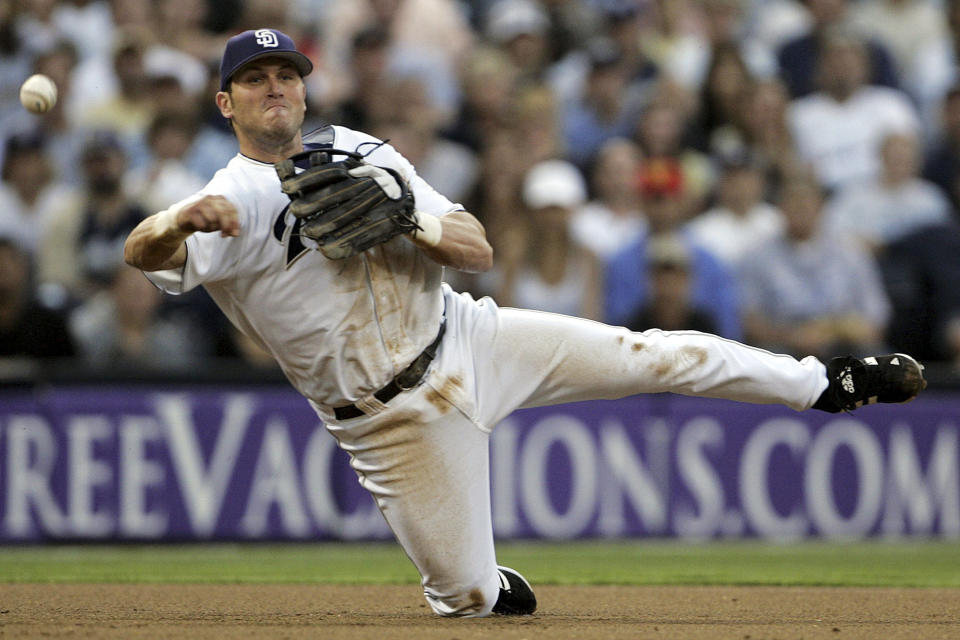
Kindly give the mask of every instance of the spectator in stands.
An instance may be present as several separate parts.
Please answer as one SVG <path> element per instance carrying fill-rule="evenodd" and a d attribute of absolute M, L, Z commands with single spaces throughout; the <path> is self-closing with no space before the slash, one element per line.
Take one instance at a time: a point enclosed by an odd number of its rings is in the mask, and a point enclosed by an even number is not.
<path fill-rule="evenodd" d="M 960 209 L 960 85 L 952 88 L 944 97 L 940 111 L 940 136 L 929 149 L 925 159 L 923 173 L 924 177 L 939 186 L 951 202 L 955 215 Z"/>
<path fill-rule="evenodd" d="M 5 136 L 33 133 L 46 141 L 48 149 L 56 151 L 48 155 L 58 181 L 71 185 L 79 184 L 82 177 L 78 168 L 78 159 L 83 143 L 83 136 L 69 110 L 73 89 L 72 74 L 78 56 L 72 44 L 64 40 L 58 42 L 53 48 L 40 54 L 35 58 L 32 73 L 42 73 L 51 78 L 58 87 L 58 99 L 53 108 L 39 116 L 29 113 L 21 107 L 9 115 L 2 125 Z M 18 86 L 25 79 L 19 77 L 16 81 Z"/>
<path fill-rule="evenodd" d="M 445 136 L 470 148 L 475 152 L 480 152 L 481 148 L 494 132 L 508 126 L 512 119 L 511 110 L 519 72 L 504 52 L 493 47 L 481 47 L 472 52 L 467 60 L 461 73 L 462 92 L 463 98 L 458 111 L 451 125 L 445 130 Z"/>
<path fill-rule="evenodd" d="M 868 85 L 869 61 L 864 43 L 848 32 L 831 32 L 823 35 L 822 53 L 818 72 L 820 91 L 796 100 L 790 106 L 789 121 L 800 158 L 812 166 L 824 187 L 833 191 L 857 181 L 875 178 L 879 172 L 879 150 L 882 140 L 890 133 L 917 133 L 920 129 L 916 112 L 905 93 L 886 87 Z"/>
<path fill-rule="evenodd" d="M 189 57 L 191 66 L 193 62 L 214 59 L 221 53 L 226 38 L 210 33 L 203 27 L 208 13 L 217 5 L 213 3 L 190 0 L 165 0 L 154 4 L 156 23 L 155 28 L 158 41 L 178 52 L 176 57 L 182 60 Z"/>
<path fill-rule="evenodd" d="M 485 34 L 488 39 L 507 54 L 513 65 L 518 69 L 521 82 L 540 82 L 544 80 L 543 74 L 552 61 L 548 37 L 549 18 L 541 5 L 534 0 L 498 0 L 488 11 L 485 23 Z"/>
<path fill-rule="evenodd" d="M 948 222 L 951 214 L 949 201 L 939 187 L 918 177 L 920 162 L 920 140 L 913 134 L 891 134 L 884 139 L 880 150 L 882 167 L 879 178 L 861 183 L 855 183 L 840 190 L 827 204 L 825 224 L 830 233 L 859 240 L 870 250 L 877 252 L 890 243 L 922 227 Z"/>
<path fill-rule="evenodd" d="M 606 40 L 594 40 L 589 48 L 589 71 L 581 97 L 565 105 L 562 124 L 568 158 L 580 167 L 586 167 L 605 141 L 617 137 L 627 137 L 634 131 L 641 109 L 642 94 L 629 90 L 628 70 L 621 53 L 613 42 Z"/>
<path fill-rule="evenodd" d="M 651 166 L 662 165 L 677 165 L 682 173 L 684 204 L 684 215 L 701 210 L 703 204 L 713 188 L 715 177 L 711 161 L 707 155 L 694 149 L 686 143 L 685 139 L 688 123 L 685 115 L 686 110 L 673 99 L 668 97 L 659 97 L 645 108 L 638 122 L 635 138 L 639 144 L 646 163 Z"/>
<path fill-rule="evenodd" d="M 209 342 L 198 338 L 194 327 L 177 319 L 168 319 L 161 316 L 162 293 L 137 270 L 121 263 L 116 266 L 108 288 L 94 295 L 71 313 L 69 326 L 80 354 L 89 365 L 118 367 L 136 365 L 138 369 L 186 369 L 208 354 Z"/>
<path fill-rule="evenodd" d="M 15 23 L 18 35 L 32 53 L 36 55 L 52 48 L 61 38 L 60 26 L 54 22 L 54 12 L 58 3 L 57 0 L 30 0 L 20 3 Z"/>
<path fill-rule="evenodd" d="M 8 236 L 0 236 L 0 357 L 61 358 L 74 356 L 75 350 L 64 316 L 58 311 L 46 308 L 38 303 L 34 296 L 30 253 L 14 239 Z"/>
<path fill-rule="evenodd" d="M 789 98 L 783 83 L 776 78 L 753 81 L 745 96 L 740 111 L 739 127 L 743 137 L 743 143 L 766 167 L 766 194 L 774 193 L 783 176 L 791 175 L 802 168 L 802 162 L 797 153 L 787 117 Z"/>
<path fill-rule="evenodd" d="M 18 113 L 22 107 L 19 100 L 19 87 L 25 77 L 29 76 L 33 59 L 32 55 L 25 46 L 22 38 L 16 28 L 16 17 L 15 6 L 13 2 L 0 2 L 0 122 L 4 122 L 9 115 Z"/>
<path fill-rule="evenodd" d="M 14 135 L 7 140 L 0 178 L 0 233 L 16 237 L 31 252 L 36 251 L 55 210 L 70 197 L 71 189 L 56 179 L 46 139 L 38 134 Z"/>
<path fill-rule="evenodd" d="M 547 39 L 549 46 L 549 60 L 555 63 L 585 48 L 587 44 L 600 30 L 601 12 L 602 8 L 591 2 L 572 2 L 568 0 L 539 0 L 548 18 Z"/>
<path fill-rule="evenodd" d="M 756 3 L 746 2 L 742 0 L 701 0 L 704 28 L 711 47 L 703 51 L 715 57 L 719 47 L 734 47 L 748 75 L 761 78 L 772 77 L 777 71 L 777 62 L 774 49 L 763 39 L 758 31 L 750 28 L 749 21 L 751 10 L 757 10 Z M 703 76 L 706 77 L 710 56 L 705 54 L 702 65 L 704 70 Z"/>
<path fill-rule="evenodd" d="M 749 344 L 796 355 L 811 354 L 826 358 L 830 353 L 847 352 L 862 355 L 875 351 L 881 345 L 890 309 L 877 266 L 871 254 L 857 244 L 823 232 L 822 217 L 823 194 L 813 175 L 792 176 L 782 187 L 779 204 L 786 222 L 783 234 L 751 254 L 744 262 L 740 278 L 744 303 L 746 337 Z"/>
<path fill-rule="evenodd" d="M 935 4 L 942 5 L 942 23 L 947 27 L 943 38 L 936 38 L 921 44 L 921 48 L 915 52 L 912 69 L 904 80 L 904 86 L 916 100 L 923 122 L 926 141 L 935 144 L 941 132 L 940 119 L 942 106 L 944 101 L 960 79 L 960 0 L 946 0 Z"/>
<path fill-rule="evenodd" d="M 602 35 L 612 41 L 619 49 L 631 89 L 646 97 L 659 75 L 659 68 L 644 52 L 641 35 L 645 18 L 640 4 L 629 0 L 615 0 L 602 4 L 601 11 L 604 19 L 602 23 Z"/>
<path fill-rule="evenodd" d="M 439 136 L 440 119 L 424 94 L 425 90 L 419 78 L 412 76 L 392 83 L 387 88 L 391 104 L 400 106 L 387 121 L 377 123 L 370 127 L 371 133 L 383 140 L 390 140 L 391 144 L 416 166 L 418 174 L 438 191 L 454 202 L 462 202 L 472 191 L 476 183 L 479 163 L 474 153 L 465 146 Z"/>
<path fill-rule="evenodd" d="M 641 236 L 612 257 L 607 263 L 605 294 L 605 321 L 612 324 L 623 324 L 647 304 L 650 296 L 649 269 L 647 258 L 647 243 L 653 234 L 679 232 L 686 218 L 683 174 L 678 164 L 662 160 L 645 161 L 640 177 L 641 205 L 648 221 L 648 233 Z M 731 271 L 712 253 L 696 244 L 687 233 L 682 232 L 681 236 L 692 257 L 692 301 L 695 306 L 708 310 L 717 321 L 717 334 L 737 340 L 741 333 L 737 284 Z"/>
<path fill-rule="evenodd" d="M 955 220 L 947 224 L 926 226 L 889 244 L 880 258 L 885 283 L 893 308 L 893 313 L 887 336 L 891 347 L 898 351 L 910 350 L 925 361 L 951 362 L 960 368 L 960 257 L 960 226 Z"/>
<path fill-rule="evenodd" d="M 164 209 L 172 202 L 176 202 L 200 190 L 206 182 L 202 177 L 192 172 L 186 164 L 186 155 L 190 148 L 196 128 L 196 120 L 191 115 L 175 113 L 159 113 L 153 120 L 147 132 L 147 140 L 151 155 L 147 164 L 132 170 L 128 176 L 128 187 L 130 195 L 140 201 L 147 210 L 156 212 Z"/>
<path fill-rule="evenodd" d="M 782 232 L 784 222 L 781 212 L 774 206 L 764 201 L 765 181 L 765 167 L 759 159 L 747 149 L 726 153 L 720 158 L 721 173 L 715 206 L 692 219 L 687 228 L 692 238 L 701 246 L 709 250 L 735 272 L 746 256 L 761 248 Z"/>
<path fill-rule="evenodd" d="M 375 26 L 358 32 L 353 39 L 349 57 L 350 83 L 346 93 L 336 106 L 332 120 L 344 126 L 364 130 L 372 126 L 374 118 L 369 112 L 380 103 L 385 102 L 384 89 L 387 78 L 387 68 L 390 40 L 390 31 L 380 26 Z"/>
<path fill-rule="evenodd" d="M 57 5 L 52 15 L 52 21 L 56 25 L 60 35 L 71 42 L 81 58 L 87 58 L 108 55 L 111 42 L 107 35 L 112 31 L 114 24 L 109 2 L 98 0 L 61 0 Z"/>
<path fill-rule="evenodd" d="M 918 56 L 925 48 L 932 46 L 942 47 L 949 36 L 943 9 L 928 0 L 876 0 L 869 2 L 856 2 L 851 8 L 851 24 L 866 35 L 872 37 L 890 53 L 898 77 L 902 82 L 904 90 L 911 91 L 912 79 L 917 70 Z"/>
<path fill-rule="evenodd" d="M 677 232 L 653 234 L 649 240 L 647 249 L 650 286 L 649 300 L 641 309 L 626 321 L 625 326 L 634 331 L 644 331 L 650 329 L 660 329 L 668 331 L 689 330 L 717 333 L 717 326 L 712 314 L 696 306 L 692 298 L 692 278 L 693 258 L 689 246 Z"/>
<path fill-rule="evenodd" d="M 570 219 L 574 211 L 585 203 L 586 185 L 578 169 L 570 163 L 562 160 L 547 160 L 534 166 L 525 176 L 522 189 L 523 201 L 527 211 L 525 249 L 516 261 L 497 267 L 502 278 L 496 301 L 506 306 L 515 306 L 599 320 L 601 309 L 599 285 L 601 272 L 596 256 L 584 247 L 577 245 L 570 231 Z"/>
<path fill-rule="evenodd" d="M 710 44 L 705 35 L 700 31 L 696 4 L 690 0 L 654 0 L 646 7 L 649 13 L 641 37 L 641 43 L 646 57 L 652 61 L 664 76 L 677 83 L 687 91 L 696 92 L 702 82 L 705 65 L 705 52 L 709 52 Z"/>
<path fill-rule="evenodd" d="M 743 113 L 745 95 L 751 87 L 753 77 L 750 72 L 737 47 L 731 43 L 723 43 L 715 46 L 706 72 L 706 76 L 699 95 L 699 111 L 696 124 L 696 135 L 698 146 L 701 150 L 711 153 L 722 153 L 730 147 L 742 144 L 739 126 L 743 119 L 751 116 Z"/>
<path fill-rule="evenodd" d="M 544 84 L 533 84 L 520 87 L 514 97 L 512 108 L 513 121 L 512 126 L 515 134 L 514 151 L 521 154 L 528 168 L 538 162 L 559 157 L 567 157 L 560 119 L 559 106 L 553 92 Z"/>
<path fill-rule="evenodd" d="M 424 82 L 431 100 L 447 121 L 455 111 L 458 98 L 455 72 L 472 44 L 474 37 L 458 4 L 452 0 L 330 0 L 315 25 L 322 47 L 321 61 L 325 73 L 309 82 L 323 94 L 322 100 L 325 105 L 337 105 L 352 93 L 349 62 L 353 41 L 358 33 L 371 27 L 378 27 L 388 32 L 390 45 L 387 55 L 387 69 L 400 75 L 417 75 Z"/>
<path fill-rule="evenodd" d="M 116 93 L 102 92 L 99 99 L 84 107 L 80 120 L 80 125 L 90 129 L 112 129 L 122 136 L 127 146 L 132 147 L 145 133 L 154 115 L 155 110 L 148 91 L 149 79 L 144 66 L 145 45 L 140 34 L 133 32 L 119 32 L 113 49 L 112 60 L 112 70 L 117 89 Z"/>
<path fill-rule="evenodd" d="M 825 52 L 823 46 L 829 40 L 828 35 L 831 31 L 843 30 L 849 28 L 849 0 L 803 0 L 812 19 L 809 32 L 784 44 L 778 53 L 780 73 L 792 97 L 797 98 L 813 93 L 822 85 L 818 80 Z M 885 47 L 877 41 L 869 40 L 864 43 L 867 75 L 864 81 L 870 84 L 898 88 L 899 84 L 893 59 Z"/>
<path fill-rule="evenodd" d="M 86 297 L 110 281 L 117 262 L 122 258 L 124 241 L 129 232 L 150 213 L 142 205 L 128 197 L 123 187 L 128 165 L 125 152 L 116 134 L 108 130 L 92 134 L 82 154 L 82 167 L 85 178 L 82 190 L 72 199 L 63 201 L 55 210 L 39 251 L 39 275 L 41 283 L 61 285 L 76 298 Z"/>
<path fill-rule="evenodd" d="M 606 142 L 600 149 L 593 164 L 590 185 L 594 198 L 576 211 L 571 221 L 571 230 L 577 242 L 587 247 L 603 260 L 607 260 L 623 248 L 637 239 L 646 229 L 646 220 L 641 210 L 638 178 L 642 164 L 641 153 L 637 144 L 627 138 L 615 138 Z"/>

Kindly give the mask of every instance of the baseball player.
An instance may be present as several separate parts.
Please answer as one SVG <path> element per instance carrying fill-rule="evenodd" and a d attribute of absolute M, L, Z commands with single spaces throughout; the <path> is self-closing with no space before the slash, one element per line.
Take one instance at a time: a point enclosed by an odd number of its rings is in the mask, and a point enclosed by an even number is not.
<path fill-rule="evenodd" d="M 301 131 L 306 105 L 303 79 L 313 68 L 284 33 L 262 28 L 236 35 L 226 44 L 216 102 L 237 136 L 240 152 L 200 192 L 144 220 L 127 238 L 124 257 L 164 290 L 175 295 L 202 284 L 234 325 L 277 358 L 292 385 L 305 396 L 337 441 L 421 575 L 425 597 L 435 612 L 446 617 L 533 613 L 537 603 L 531 587 L 519 573 L 496 564 L 489 495 L 488 438 L 494 426 L 517 408 L 666 391 L 758 403 L 780 403 L 796 409 L 851 410 L 866 403 L 909 401 L 925 386 L 920 365 L 907 355 L 833 359 L 827 366 L 811 356 L 799 361 L 703 333 L 651 331 L 639 333 L 586 320 L 527 310 L 499 308 L 493 300 L 456 293 L 441 281 L 443 267 L 477 272 L 491 268 L 492 252 L 479 221 L 430 187 L 396 150 L 369 135 L 334 125 L 303 137 Z"/>

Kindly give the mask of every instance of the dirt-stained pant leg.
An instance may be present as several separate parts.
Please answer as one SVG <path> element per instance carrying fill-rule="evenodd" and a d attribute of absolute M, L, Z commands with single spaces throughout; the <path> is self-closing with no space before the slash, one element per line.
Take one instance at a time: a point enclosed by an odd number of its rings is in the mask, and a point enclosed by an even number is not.
<path fill-rule="evenodd" d="M 827 385 L 824 365 L 812 356 L 799 361 L 788 355 L 776 354 L 708 334 L 689 331 L 668 332 L 655 330 L 639 333 L 587 320 L 534 311 L 504 308 L 498 310 L 498 323 L 489 358 L 477 362 L 480 420 L 491 427 L 518 406 L 537 406 L 593 399 L 613 399 L 641 393 L 669 392 L 766 404 L 783 404 L 798 410 L 810 408 Z"/>
<path fill-rule="evenodd" d="M 478 428 L 427 383 L 396 398 L 385 412 L 373 417 L 347 421 L 340 425 L 328 424 L 328 429 L 351 456 L 351 464 L 358 474 L 361 485 L 371 493 L 399 542 L 420 573 L 425 596 L 433 611 L 444 616 L 485 616 L 489 614 L 499 594 L 491 519 L 489 480 L 488 433 Z"/>
<path fill-rule="evenodd" d="M 499 593 L 490 508 L 488 433 L 500 420 L 519 407 L 665 391 L 762 403 L 781 403 L 800 410 L 811 406 L 826 385 L 823 365 L 813 357 L 799 361 L 698 332 L 634 332 L 585 320 L 531 311 L 500 309 L 489 299 L 477 301 L 446 290 L 447 333 L 425 384 L 394 399 L 383 413 L 338 424 L 320 412 L 342 447 L 350 453 L 362 485 L 373 494 L 396 537 L 421 574 L 427 600 L 437 614 L 449 616 L 483 616 L 489 614 Z"/>

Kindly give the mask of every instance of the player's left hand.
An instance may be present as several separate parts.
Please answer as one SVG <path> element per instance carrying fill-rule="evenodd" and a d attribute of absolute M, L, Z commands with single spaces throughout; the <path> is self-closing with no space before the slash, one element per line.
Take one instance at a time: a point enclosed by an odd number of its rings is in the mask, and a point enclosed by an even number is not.
<path fill-rule="evenodd" d="M 400 235 L 419 229 L 414 208 L 414 196 L 403 177 L 393 169 L 368 164 L 358 153 L 329 149 L 331 150 L 302 152 L 276 165 L 276 170 L 281 182 L 281 189 L 291 198 L 290 213 L 303 220 L 300 230 L 301 235 L 313 239 L 322 253 L 330 259 L 343 259 L 360 253 Z M 301 173 L 296 173 L 295 160 L 309 154 L 310 166 Z M 331 156 L 343 156 L 344 160 L 332 161 Z"/>

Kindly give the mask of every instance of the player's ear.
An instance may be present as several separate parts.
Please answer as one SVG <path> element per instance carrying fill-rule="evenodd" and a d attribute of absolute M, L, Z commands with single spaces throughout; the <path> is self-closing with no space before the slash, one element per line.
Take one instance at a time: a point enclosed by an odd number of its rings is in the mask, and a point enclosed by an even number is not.
<path fill-rule="evenodd" d="M 228 119 L 232 117 L 232 100 L 230 94 L 224 91 L 221 91 L 216 94 L 215 101 L 222 115 Z"/>

